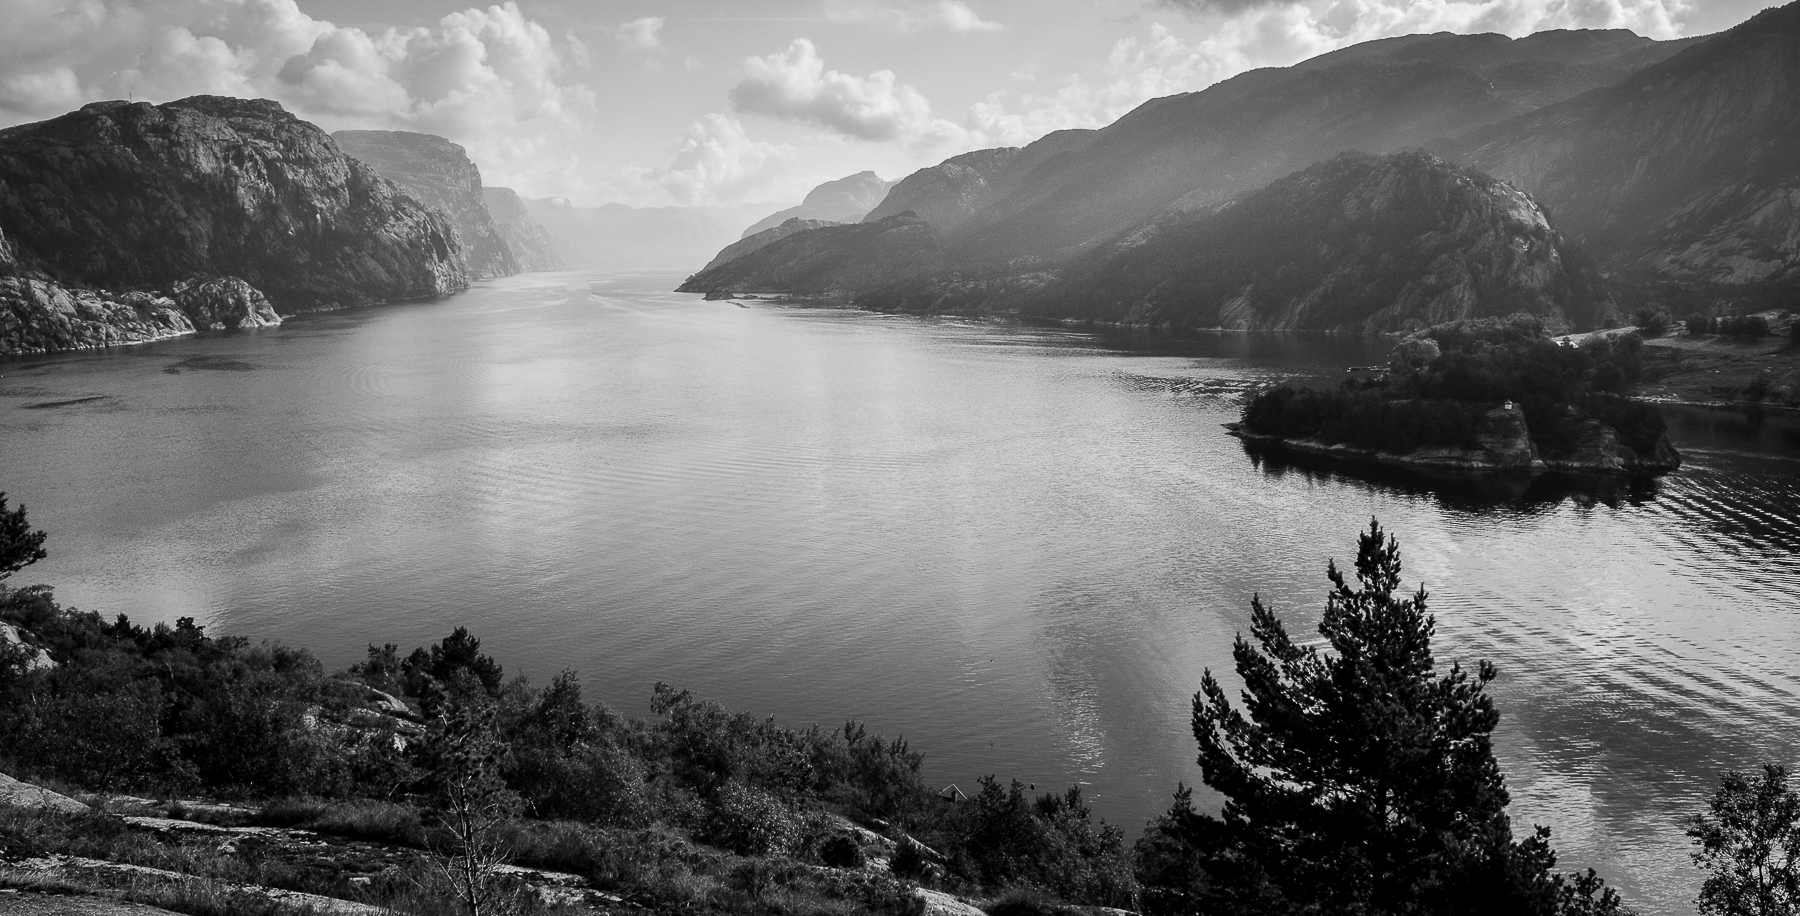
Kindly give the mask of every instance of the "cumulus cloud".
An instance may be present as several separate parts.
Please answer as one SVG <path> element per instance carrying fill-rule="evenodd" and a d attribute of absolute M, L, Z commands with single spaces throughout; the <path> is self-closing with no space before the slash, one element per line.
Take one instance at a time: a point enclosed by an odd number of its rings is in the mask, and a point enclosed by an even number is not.
<path fill-rule="evenodd" d="M 784 52 L 746 59 L 741 78 L 728 94 L 732 105 L 739 112 L 761 114 L 790 121 L 811 123 L 853 139 L 901 142 L 916 146 L 933 146 L 961 135 L 959 126 L 933 116 L 928 100 L 913 87 L 900 83 L 892 71 L 881 70 L 862 77 L 827 69 L 811 40 L 796 38 Z"/>
<path fill-rule="evenodd" d="M 938 28 L 953 32 L 995 31 L 1004 28 L 999 23 L 984 19 L 962 0 L 939 0 L 929 3 L 892 4 L 868 0 L 827 0 L 823 10 L 827 19 L 846 22 L 870 22 L 907 32 Z"/>
<path fill-rule="evenodd" d="M 616 39 L 622 44 L 633 49 L 647 51 L 661 51 L 664 47 L 659 34 L 665 23 L 665 16 L 647 16 L 621 24 L 615 32 Z"/>
<path fill-rule="evenodd" d="M 53 116 L 94 98 L 134 98 L 157 101 L 204 93 L 277 99 L 291 110 L 330 129 L 358 127 L 417 130 L 446 136 L 465 144 L 493 184 L 548 185 L 577 171 L 582 112 L 593 104 L 592 93 L 567 78 L 586 53 L 579 45 L 556 39 L 511 2 L 444 15 L 434 26 L 370 32 L 309 17 L 290 0 L 0 0 L 0 19 L 9 25 L 0 36 L 0 124 Z"/>
<path fill-rule="evenodd" d="M 678 145 L 669 166 L 644 171 L 643 178 L 664 190 L 678 202 L 688 205 L 707 204 L 741 200 L 752 190 L 776 177 L 788 164 L 793 152 L 792 147 L 752 140 L 740 121 L 724 114 L 707 114 L 692 124 Z"/>

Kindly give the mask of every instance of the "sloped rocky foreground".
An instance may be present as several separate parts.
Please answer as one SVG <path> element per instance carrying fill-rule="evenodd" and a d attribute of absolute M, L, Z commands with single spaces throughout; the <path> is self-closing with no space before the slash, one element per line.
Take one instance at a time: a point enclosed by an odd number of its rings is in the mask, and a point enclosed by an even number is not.
<path fill-rule="evenodd" d="M 0 839 L 0 911 L 91 916 L 157 916 L 162 913 L 363 916 L 434 911 L 429 902 L 434 866 L 426 849 L 321 830 L 276 825 L 296 814 L 280 805 L 265 808 L 192 800 L 163 801 L 127 796 L 67 796 L 0 774 L 0 811 L 13 825 Z M 588 877 L 544 868 L 502 864 L 496 868 L 512 890 L 510 912 L 572 914 L 646 914 L 693 910 L 693 906 L 620 896 L 595 887 Z M 897 842 L 842 818 L 835 826 L 862 847 L 864 864 L 851 868 L 786 864 L 815 872 L 831 881 L 885 880 Z M 925 916 L 986 916 L 981 908 L 952 894 L 915 887 L 913 912 Z M 751 897 L 779 894 L 779 877 L 773 869 L 749 863 Z M 1092 909 L 1097 916 L 1126 911 Z"/>

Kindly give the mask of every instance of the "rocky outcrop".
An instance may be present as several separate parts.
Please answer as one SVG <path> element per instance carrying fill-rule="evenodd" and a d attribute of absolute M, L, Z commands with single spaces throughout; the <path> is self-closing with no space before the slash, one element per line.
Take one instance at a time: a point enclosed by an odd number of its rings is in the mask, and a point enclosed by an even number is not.
<path fill-rule="evenodd" d="M 77 299 L 124 302 L 136 291 L 166 289 L 197 277 L 236 277 L 260 291 L 280 314 L 450 294 L 467 287 L 467 268 L 448 217 L 412 199 L 361 162 L 344 154 L 324 131 L 289 114 L 273 101 L 199 96 L 161 105 L 120 101 L 93 103 L 65 116 L 0 131 L 0 221 L 9 251 L 0 270 L 16 278 L 52 281 Z M 39 288 L 32 301 L 45 301 L 46 290 Z"/>
<path fill-rule="evenodd" d="M 532 218 L 524 202 L 513 190 L 507 188 L 483 187 L 482 193 L 489 214 L 498 233 L 513 255 L 520 270 L 526 272 L 560 270 L 565 266 L 564 259 L 544 227 Z"/>
<path fill-rule="evenodd" d="M 1575 446 L 1566 454 L 1543 461 L 1547 469 L 1571 472 L 1644 475 L 1668 473 L 1680 468 L 1681 458 L 1666 436 L 1659 437 L 1653 449 L 1648 454 L 1641 454 L 1622 443 L 1616 429 L 1598 420 L 1590 419 L 1580 424 Z"/>
<path fill-rule="evenodd" d="M 372 166 L 380 176 L 393 182 L 416 200 L 449 214 L 457 233 L 471 275 L 480 278 L 507 276 L 521 272 L 518 260 L 495 226 L 486 205 L 480 173 L 462 146 L 435 135 L 404 131 L 352 130 L 335 132 L 332 137 L 343 151 Z"/>
<path fill-rule="evenodd" d="M 17 780 L 5 774 L 0 774 L 0 805 L 17 808 L 42 809 L 67 814 L 84 814 L 91 810 L 88 805 L 39 786 Z"/>
<path fill-rule="evenodd" d="M 1350 153 L 1325 161 L 1225 204 L 1193 210 L 1175 209 L 1122 235 L 1064 270 L 1061 278 L 1019 308 L 1048 317 L 1159 327 L 1386 332 L 1415 329 L 1459 319 L 1529 313 L 1557 323 L 1593 326 L 1613 308 L 1600 278 L 1550 224 L 1542 208 L 1517 188 L 1419 151 L 1380 156 Z"/>
<path fill-rule="evenodd" d="M 117 292 L 65 287 L 53 281 L 0 276 L 0 354 L 42 353 L 146 343 L 208 331 L 242 330 L 278 325 L 282 320 L 259 291 L 234 276 L 179 281 L 170 290 Z"/>
<path fill-rule="evenodd" d="M 237 277 L 214 277 L 184 280 L 174 285 L 167 295 L 197 329 L 218 331 L 250 329 L 278 325 L 282 320 L 261 292 Z"/>
<path fill-rule="evenodd" d="M 796 233 L 839 224 L 838 222 L 794 217 L 787 220 L 781 224 L 745 237 L 720 251 L 702 270 L 707 271 L 748 254 Z"/>
<path fill-rule="evenodd" d="M 1613 85 L 1472 133 L 1442 146 L 1445 154 L 1486 170 L 1530 192 L 1556 214 L 1559 226 L 1613 270 L 1665 279 L 1731 286 L 1778 284 L 1787 289 L 1800 288 L 1800 2 L 1762 12 L 1732 29 L 1704 40 Z"/>
<path fill-rule="evenodd" d="M 846 298 L 861 290 L 942 272 L 949 265 L 938 233 L 918 216 L 907 211 L 874 223 L 826 226 L 798 232 L 744 256 L 690 276 L 677 291 L 708 293 L 731 292 L 771 292 L 804 297 Z"/>
<path fill-rule="evenodd" d="M 882 179 L 872 171 L 864 172 L 820 184 L 811 190 L 800 205 L 785 209 L 761 219 L 743 231 L 741 238 L 747 239 L 766 230 L 778 227 L 793 219 L 839 223 L 859 221 L 880 203 L 895 183 Z"/>

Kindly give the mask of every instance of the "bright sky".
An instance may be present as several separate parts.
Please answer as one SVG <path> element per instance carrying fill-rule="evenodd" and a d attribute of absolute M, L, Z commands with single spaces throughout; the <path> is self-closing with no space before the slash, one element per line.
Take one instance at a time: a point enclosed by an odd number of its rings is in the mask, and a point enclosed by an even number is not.
<path fill-rule="evenodd" d="M 483 7 L 435 0 L 0 0 L 0 126 L 44 119 L 93 100 L 128 97 L 159 102 L 198 93 L 269 97 L 330 130 L 352 127 L 422 130 L 467 146 L 489 185 L 510 186 L 529 196 L 566 196 L 581 204 L 720 205 L 759 201 L 792 203 L 821 181 L 871 169 L 890 179 L 972 148 L 1022 144 L 1056 128 L 1101 126 L 1148 98 L 1197 89 L 1253 67 L 1286 65 L 1359 40 L 1423 31 L 1498 32 L 1519 36 L 1544 29 L 1621 27 L 1659 38 L 1710 33 L 1743 21 L 1770 0 L 671 0 L 521 0 Z"/>

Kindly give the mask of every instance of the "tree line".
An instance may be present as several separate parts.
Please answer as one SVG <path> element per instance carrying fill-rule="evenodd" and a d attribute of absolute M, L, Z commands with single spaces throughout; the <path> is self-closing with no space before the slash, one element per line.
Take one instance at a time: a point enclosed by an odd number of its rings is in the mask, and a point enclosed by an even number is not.
<path fill-rule="evenodd" d="M 1224 799 L 1218 811 L 1198 809 L 1186 785 L 1133 844 L 1117 826 L 1096 820 L 1078 787 L 1042 794 L 990 775 L 966 801 L 946 802 L 923 779 L 923 755 L 903 739 L 872 735 L 862 723 L 792 729 L 658 683 L 646 721 L 585 701 L 577 675 L 565 671 L 540 688 L 506 672 L 465 628 L 404 656 L 395 645 L 370 646 L 365 660 L 331 675 L 307 651 L 211 635 L 189 618 L 148 627 L 61 607 L 46 587 L 0 588 L 0 618 L 29 633 L 30 646 L 0 642 L 0 762 L 8 772 L 110 792 L 200 793 L 255 799 L 344 799 L 389 812 L 375 833 L 431 851 L 466 913 L 502 912 L 508 889 L 500 865 L 525 859 L 520 840 L 557 823 L 612 845 L 565 842 L 555 861 L 604 887 L 644 893 L 649 902 L 701 912 L 918 912 L 911 883 L 995 899 L 994 914 L 1066 913 L 1070 905 L 1115 906 L 1152 914 L 1523 914 L 1617 916 L 1630 910 L 1594 871 L 1558 873 L 1548 827 L 1515 832 L 1491 736 L 1501 716 L 1486 688 L 1498 674 L 1490 663 L 1439 665 L 1426 590 L 1404 591 L 1399 543 L 1372 520 L 1348 569 L 1327 565 L 1330 590 L 1315 640 L 1297 638 L 1258 597 L 1231 654 L 1242 689 L 1235 701 L 1209 669 L 1191 705 L 1201 780 Z M 1707 916 L 1793 914 L 1800 905 L 1800 801 L 1782 766 L 1725 775 L 1707 811 L 1693 818 L 1694 859 L 1708 874 L 1696 901 Z M 864 863 L 868 854 L 844 824 L 850 821 L 895 840 L 885 876 L 835 887 L 841 898 L 821 910 L 758 889 Z M 727 856 L 734 885 L 756 891 L 658 900 L 657 868 Z M 43 535 L 0 495 L 0 582 L 44 556 Z M 47 669 L 34 661 L 42 648 L 57 664 Z"/>

